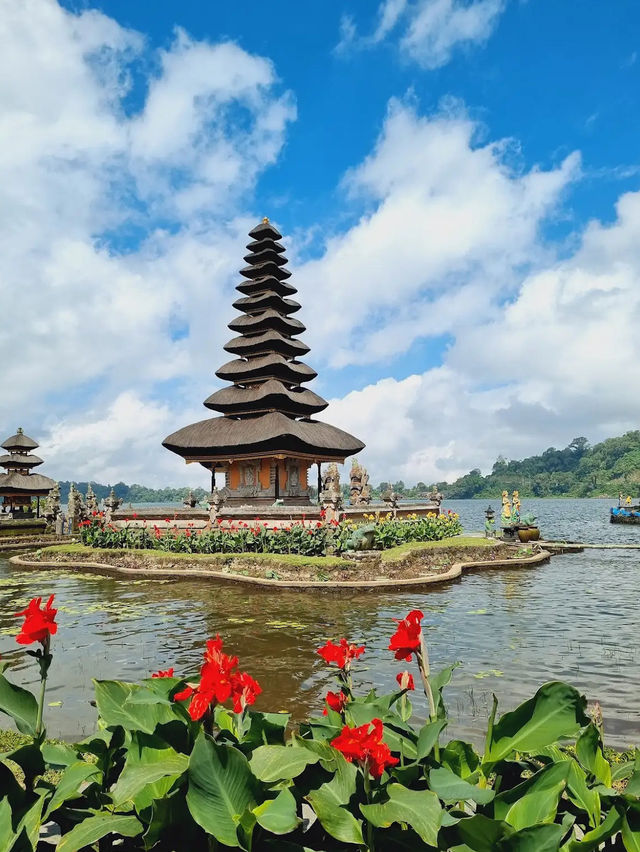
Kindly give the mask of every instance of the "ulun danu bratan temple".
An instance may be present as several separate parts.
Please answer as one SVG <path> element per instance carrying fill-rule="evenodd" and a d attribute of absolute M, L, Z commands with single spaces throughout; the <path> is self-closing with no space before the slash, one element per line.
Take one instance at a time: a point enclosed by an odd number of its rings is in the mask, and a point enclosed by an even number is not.
<path fill-rule="evenodd" d="M 182 428 L 165 439 L 162 445 L 191 462 L 198 462 L 213 473 L 224 472 L 226 503 L 268 505 L 278 500 L 289 506 L 309 503 L 309 467 L 317 464 L 318 482 L 321 462 L 341 462 L 366 446 L 352 435 L 311 417 L 327 407 L 328 402 L 302 385 L 316 378 L 317 373 L 298 358 L 309 352 L 309 347 L 297 338 L 306 327 L 292 316 L 302 306 L 289 297 L 298 291 L 287 281 L 290 277 L 279 232 L 265 219 L 248 234 L 252 239 L 245 260 L 249 265 L 240 271 L 245 280 L 236 287 L 242 295 L 232 305 L 243 313 L 229 323 L 229 328 L 238 334 L 223 348 L 236 357 L 219 368 L 216 375 L 231 385 L 213 393 L 204 403 L 206 407 L 223 414 Z"/>
<path fill-rule="evenodd" d="M 39 517 L 39 497 L 46 496 L 55 485 L 55 481 L 41 474 L 31 473 L 32 468 L 43 464 L 43 460 L 30 452 L 40 445 L 25 434 L 20 427 L 16 434 L 6 439 L 0 446 L 8 452 L 0 457 L 0 466 L 6 471 L 0 474 L 0 495 L 3 499 L 2 514 L 17 517 L 30 517 L 32 513 L 31 504 L 33 498 L 37 500 L 37 513 Z"/>

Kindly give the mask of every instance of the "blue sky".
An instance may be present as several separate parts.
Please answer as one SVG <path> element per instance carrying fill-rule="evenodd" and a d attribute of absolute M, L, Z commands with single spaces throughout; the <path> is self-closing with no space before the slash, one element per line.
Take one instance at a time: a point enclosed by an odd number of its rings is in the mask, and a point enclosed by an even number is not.
<path fill-rule="evenodd" d="M 368 443 L 363 459 L 378 477 L 432 481 L 490 465 L 499 452 L 516 457 L 585 434 L 595 440 L 636 425 L 640 409 L 610 377 L 638 361 L 633 323 L 637 314 L 640 157 L 640 8 L 630 0 L 391 0 L 306 4 L 119 2 L 90 3 L 10 0 L 0 32 L 6 87 L 0 113 L 8 132 L 0 149 L 6 227 L 0 245 L 5 305 L 19 304 L 19 288 L 41 309 L 29 322 L 20 370 L 12 355 L 26 329 L 7 329 L 0 336 L 6 408 L 0 415 L 9 434 L 16 416 L 40 436 L 59 477 L 197 483 L 158 447 L 165 434 L 206 414 L 199 402 L 215 388 L 232 298 L 246 231 L 265 214 L 283 231 L 303 307 L 318 391 L 333 401 L 325 416 Z"/>

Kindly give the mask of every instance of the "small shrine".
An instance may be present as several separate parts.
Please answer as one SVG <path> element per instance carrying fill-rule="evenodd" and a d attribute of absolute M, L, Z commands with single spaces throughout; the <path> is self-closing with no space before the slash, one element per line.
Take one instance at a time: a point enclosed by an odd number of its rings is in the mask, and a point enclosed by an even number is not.
<path fill-rule="evenodd" d="M 28 518 L 33 516 L 32 501 L 35 497 L 37 502 L 36 517 L 40 516 L 40 497 L 47 496 L 56 483 L 51 479 L 39 473 L 32 473 L 32 469 L 43 464 L 43 460 L 31 452 L 40 446 L 19 428 L 16 434 L 6 439 L 0 446 L 8 453 L 0 457 L 0 466 L 6 471 L 0 474 L 0 495 L 3 499 L 0 514 L 5 517 Z"/>
<path fill-rule="evenodd" d="M 294 315 L 302 306 L 291 298 L 298 291 L 286 280 L 290 278 L 280 234 L 266 218 L 248 234 L 253 240 L 247 245 L 246 266 L 240 272 L 244 279 L 236 288 L 242 295 L 232 304 L 240 313 L 228 326 L 236 335 L 223 348 L 235 358 L 219 368 L 216 375 L 230 384 L 205 399 L 204 406 L 223 415 L 203 420 L 178 430 L 163 441 L 163 446 L 184 458 L 187 463 L 199 463 L 212 473 L 212 492 L 215 486 L 215 472 L 223 472 L 225 477 L 224 499 L 227 504 L 272 505 L 303 505 L 309 503 L 309 467 L 317 465 L 318 492 L 322 489 L 321 462 L 340 463 L 364 448 L 364 443 L 351 435 L 313 417 L 329 405 L 324 399 L 303 386 L 318 374 L 300 359 L 310 350 L 298 337 L 306 328 Z"/>

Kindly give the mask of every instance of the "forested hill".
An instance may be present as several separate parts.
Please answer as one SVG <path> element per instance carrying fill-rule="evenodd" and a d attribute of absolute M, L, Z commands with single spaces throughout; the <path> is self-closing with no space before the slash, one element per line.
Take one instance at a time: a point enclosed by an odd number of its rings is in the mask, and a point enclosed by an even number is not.
<path fill-rule="evenodd" d="M 119 482 L 112 486 L 98 483 L 92 481 L 91 486 L 99 501 L 109 495 L 112 487 L 115 493 L 125 504 L 150 502 L 157 503 L 163 502 L 168 503 L 181 502 L 190 490 L 186 487 L 178 488 L 167 487 L 159 489 L 154 489 L 139 484 L 127 485 L 123 482 Z M 70 485 L 69 481 L 60 481 L 61 503 L 67 503 Z M 193 493 L 199 500 L 209 495 L 202 488 L 194 488 Z M 76 489 L 84 495 L 87 489 L 88 482 L 75 482 Z"/>
<path fill-rule="evenodd" d="M 438 487 L 447 497 L 459 499 L 477 497 L 495 498 L 504 490 L 518 490 L 523 497 L 554 497 L 559 496 L 592 497 L 600 496 L 617 497 L 620 492 L 637 496 L 640 491 L 640 431 L 631 431 L 620 437 L 610 438 L 591 447 L 585 437 L 577 437 L 564 449 L 549 448 L 539 455 L 519 460 L 508 460 L 501 456 L 494 463 L 491 474 L 483 477 L 479 469 L 475 469 L 452 483 L 439 483 Z"/>

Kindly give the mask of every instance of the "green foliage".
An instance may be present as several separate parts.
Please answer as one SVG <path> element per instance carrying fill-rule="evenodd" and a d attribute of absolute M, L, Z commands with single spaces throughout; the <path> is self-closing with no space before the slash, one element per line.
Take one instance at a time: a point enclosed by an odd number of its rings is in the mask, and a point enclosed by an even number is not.
<path fill-rule="evenodd" d="M 264 553 L 313 557 L 342 552 L 350 547 L 358 527 L 349 521 L 327 523 L 320 521 L 312 523 L 294 522 L 284 527 L 269 527 L 266 522 L 239 522 L 228 525 L 218 525 L 209 530 L 179 529 L 175 527 L 161 530 L 157 526 L 131 525 L 120 528 L 107 523 L 100 514 L 81 524 L 81 537 L 84 545 L 104 549 L 123 549 L 154 550 L 171 553 L 217 554 Z M 407 519 L 394 519 L 389 516 L 380 517 L 368 516 L 374 523 L 366 525 L 373 528 L 373 548 L 383 550 L 408 542 L 437 541 L 460 534 L 462 529 L 458 516 L 453 513 L 438 515 L 431 513 L 425 516 L 413 515 Z"/>
<path fill-rule="evenodd" d="M 427 850 L 553 852 L 589 852 L 603 847 L 640 850 L 640 752 L 611 770 L 600 729 L 585 714 L 586 698 L 570 686 L 559 682 L 544 684 L 532 699 L 496 719 L 497 702 L 489 719 L 484 753 L 478 754 L 471 744 L 458 740 L 439 743 L 448 721 L 442 692 L 456 667 L 450 666 L 431 677 L 431 688 L 437 696 L 436 720 L 416 729 L 403 713 L 402 691 L 379 697 L 374 690 L 360 697 L 348 686 L 349 700 L 342 714 L 332 711 L 301 725 L 298 735 L 288 731 L 288 717 L 246 709 L 235 715 L 218 704 L 208 722 L 193 722 L 174 694 L 193 678 L 163 677 L 136 683 L 97 681 L 98 734 L 77 745 L 53 744 L 13 737 L 11 752 L 0 755 L 0 849 L 35 852 L 41 825 L 52 822 L 60 830 L 60 851 L 121 848 L 129 852 L 226 849 L 337 852 L 350 848 L 368 850 Z M 344 725 L 366 725 L 374 717 L 382 720 L 384 741 L 398 761 L 375 780 L 358 763 L 349 763 L 330 743 Z M 8 680 L 0 695 L 0 710 L 16 718 L 30 717 L 32 704 L 16 696 Z M 28 760 L 37 772 L 24 786 L 14 768 L 16 759 Z M 56 785 L 36 775 L 63 767 Z M 628 779 L 622 793 L 611 787 L 613 776 Z"/>

